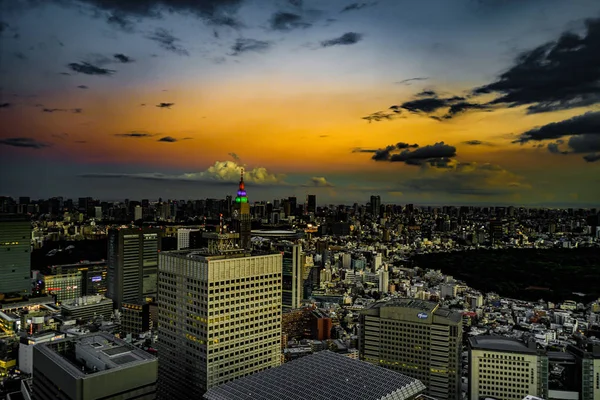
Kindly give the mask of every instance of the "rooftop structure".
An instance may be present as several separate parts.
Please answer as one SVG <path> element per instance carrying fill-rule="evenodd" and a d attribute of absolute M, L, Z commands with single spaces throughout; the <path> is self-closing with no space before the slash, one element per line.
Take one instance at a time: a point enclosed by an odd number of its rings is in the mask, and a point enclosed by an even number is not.
<path fill-rule="evenodd" d="M 531 347 L 524 342 L 517 339 L 509 338 L 501 336 L 495 336 L 479 335 L 468 338 L 472 349 L 477 350 L 485 350 L 490 351 L 531 354 L 537 354 L 537 350 L 535 346 Z"/>
<path fill-rule="evenodd" d="M 425 390 L 425 386 L 420 381 L 398 373 L 328 351 L 323 351 L 285 364 L 277 368 L 271 369 L 224 384 L 208 391 L 203 398 L 210 400 L 274 399 L 301 400 L 307 399 L 324 400 L 354 400 L 358 398 L 366 400 L 385 399 L 395 399 L 399 400 L 412 399 Z"/>

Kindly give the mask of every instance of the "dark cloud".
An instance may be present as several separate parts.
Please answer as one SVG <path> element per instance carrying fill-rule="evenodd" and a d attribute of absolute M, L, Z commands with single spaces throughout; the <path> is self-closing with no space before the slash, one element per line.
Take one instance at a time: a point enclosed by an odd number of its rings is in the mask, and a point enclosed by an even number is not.
<path fill-rule="evenodd" d="M 425 90 L 415 95 L 415 99 L 407 101 L 399 105 L 390 106 L 390 109 L 398 110 L 403 109 L 415 113 L 421 113 L 429 115 L 430 117 L 439 121 L 452 118 L 471 109 L 489 109 L 489 106 L 467 102 L 464 97 L 459 96 L 445 97 L 440 97 L 434 90 Z M 441 110 L 447 110 L 443 115 L 434 115 Z"/>
<path fill-rule="evenodd" d="M 83 112 L 83 109 L 81 108 L 66 109 L 58 108 L 44 108 L 43 107 L 42 112 L 48 113 L 63 112 L 69 112 L 79 114 Z"/>
<path fill-rule="evenodd" d="M 170 103 L 162 102 L 157 105 L 156 106 L 156 107 L 161 108 L 165 108 L 169 109 L 176 103 Z"/>
<path fill-rule="evenodd" d="M 108 76 L 113 74 L 117 71 L 99 67 L 95 65 L 85 62 L 79 63 L 71 63 L 67 66 L 73 71 L 79 73 L 90 75 L 97 75 Z M 67 73 L 62 73 L 65 74 Z"/>
<path fill-rule="evenodd" d="M 85 85 L 80 85 L 78 86 L 77 87 L 77 88 L 84 89 L 88 89 L 89 87 Z"/>
<path fill-rule="evenodd" d="M 321 42 L 321 47 L 329 47 L 341 45 L 351 45 L 357 43 L 363 39 L 363 35 L 359 33 L 353 32 L 347 32 L 339 37 L 327 40 Z"/>
<path fill-rule="evenodd" d="M 352 153 L 373 153 L 372 160 L 379 161 L 391 161 L 393 157 L 399 154 L 391 154 L 398 150 L 404 150 L 404 152 L 411 152 L 406 149 L 418 149 L 420 145 L 416 144 L 411 144 L 403 142 L 400 142 L 394 145 L 389 145 L 384 148 L 374 149 L 367 149 L 357 148 L 353 149 Z"/>
<path fill-rule="evenodd" d="M 127 133 L 123 133 L 115 134 L 114 136 L 118 137 L 129 138 L 146 138 L 155 136 L 155 134 L 153 134 L 142 132 L 129 132 Z"/>
<path fill-rule="evenodd" d="M 350 11 L 357 11 L 359 10 L 367 7 L 376 5 L 376 3 L 375 2 L 371 3 L 366 3 L 362 2 L 364 3 L 352 3 L 343 8 L 340 12 L 342 13 Z"/>
<path fill-rule="evenodd" d="M 430 78 L 426 77 L 416 77 L 414 78 L 410 78 L 395 82 L 393 83 L 398 84 L 406 85 L 408 86 L 412 84 L 413 82 L 420 81 L 428 80 Z"/>
<path fill-rule="evenodd" d="M 114 57 L 117 60 L 122 63 L 130 63 L 135 61 L 129 57 L 128 57 L 123 54 L 114 54 L 113 58 Z"/>
<path fill-rule="evenodd" d="M 361 118 L 365 120 L 366 120 L 370 123 L 373 122 L 377 122 L 387 120 L 392 120 L 392 119 L 400 117 L 401 111 L 402 110 L 396 109 L 391 109 L 394 111 L 390 112 L 379 111 Z"/>
<path fill-rule="evenodd" d="M 50 143 L 41 142 L 36 140 L 32 138 L 24 137 L 18 137 L 12 138 L 0 139 L 0 145 L 4 145 L 8 146 L 17 147 L 27 148 L 40 149 L 51 146 Z"/>
<path fill-rule="evenodd" d="M 600 160 L 600 153 L 597 153 L 593 154 L 589 154 L 583 157 L 583 159 L 587 162 L 595 162 Z"/>
<path fill-rule="evenodd" d="M 531 141 L 537 141 L 558 139 L 562 137 L 572 135 L 595 134 L 600 134 L 600 111 L 594 112 L 590 111 L 582 115 L 576 116 L 569 119 L 558 122 L 550 123 L 541 127 L 534 128 L 519 135 L 519 138 L 512 143 L 525 143 Z"/>
<path fill-rule="evenodd" d="M 15 52 L 13 53 L 15 57 L 21 60 L 26 60 L 28 59 L 26 55 L 21 52 Z"/>
<path fill-rule="evenodd" d="M 0 103 L 0 108 L 9 108 L 13 105 L 12 104 L 7 102 L 5 103 Z"/>
<path fill-rule="evenodd" d="M 235 43 L 231 48 L 233 57 L 247 52 L 259 52 L 267 50 L 271 47 L 271 42 L 247 38 L 238 38 Z"/>
<path fill-rule="evenodd" d="M 497 81 L 475 89 L 474 94 L 496 94 L 500 96 L 490 103 L 506 105 L 509 107 L 528 106 L 528 113 L 548 112 L 592 105 L 600 102 L 600 18 L 586 20 L 586 33 L 582 36 L 569 32 L 565 33 L 556 41 L 547 43 L 534 49 L 521 54 L 510 69 L 500 75 Z"/>
<path fill-rule="evenodd" d="M 456 147 L 448 145 L 443 142 L 438 142 L 433 145 L 429 145 L 418 148 L 412 151 L 408 150 L 405 150 L 397 154 L 392 154 L 389 158 L 389 162 L 403 162 L 410 165 L 421 165 L 425 162 L 434 162 L 438 159 L 442 159 L 443 163 L 447 163 L 449 158 L 456 156 Z"/>
<path fill-rule="evenodd" d="M 122 15 L 113 13 L 107 16 L 106 21 L 110 24 L 119 29 L 125 32 L 132 33 L 134 30 L 134 23 L 128 18 Z"/>
<path fill-rule="evenodd" d="M 550 153 L 557 154 L 565 154 L 565 155 L 569 153 L 568 151 L 563 151 L 559 149 L 560 144 L 555 142 L 553 143 L 549 143 L 547 146 L 547 148 Z"/>
<path fill-rule="evenodd" d="M 600 131 L 595 134 L 585 134 L 573 136 L 568 139 L 567 145 L 573 153 L 583 153 L 600 152 Z"/>
<path fill-rule="evenodd" d="M 489 146 L 493 145 L 491 143 L 479 140 L 468 140 L 461 143 L 472 146 L 476 146 L 483 145 Z"/>
<path fill-rule="evenodd" d="M 179 141 L 177 139 L 170 136 L 166 136 L 157 140 L 157 141 L 162 142 L 166 142 L 171 143 Z"/>
<path fill-rule="evenodd" d="M 283 12 L 276 12 L 271 18 L 270 22 L 270 26 L 272 30 L 285 31 L 302 28 L 307 28 L 313 25 L 303 20 L 302 16 L 293 13 Z"/>
<path fill-rule="evenodd" d="M 184 55 L 189 56 L 189 52 L 184 48 L 178 44 L 181 40 L 170 33 L 170 32 L 163 28 L 157 28 L 154 32 L 147 36 L 147 38 L 157 43 L 164 49 L 179 55 Z"/>
<path fill-rule="evenodd" d="M 436 111 L 439 109 L 444 108 L 449 106 L 449 102 L 448 99 L 441 98 L 435 97 L 430 97 L 408 101 L 401 104 L 400 107 L 409 111 L 414 112 L 418 112 L 431 113 Z"/>
<path fill-rule="evenodd" d="M 423 90 L 423 91 L 416 94 L 415 97 L 437 97 L 437 93 L 435 91 L 431 90 Z"/>

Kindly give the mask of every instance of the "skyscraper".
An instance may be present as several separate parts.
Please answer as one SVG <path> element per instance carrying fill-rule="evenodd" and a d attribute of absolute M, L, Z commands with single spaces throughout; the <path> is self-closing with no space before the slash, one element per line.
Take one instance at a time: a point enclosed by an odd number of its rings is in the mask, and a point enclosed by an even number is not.
<path fill-rule="evenodd" d="M 283 253 L 282 280 L 282 301 L 283 311 L 299 308 L 303 297 L 303 286 L 304 282 L 303 275 L 302 250 L 302 245 L 286 243 L 277 247 Z"/>
<path fill-rule="evenodd" d="M 157 228 L 125 228 L 123 229 L 110 229 L 108 236 L 108 285 L 107 296 L 113 300 L 115 308 L 120 308 L 123 303 L 139 303 L 155 298 L 157 293 L 158 254 L 161 247 L 160 241 L 162 230 Z"/>
<path fill-rule="evenodd" d="M 29 295 L 31 291 L 31 274 L 30 270 L 31 260 L 31 233 L 32 229 L 30 220 L 27 216 L 10 215 L 0 215 L 0 294 L 15 293 L 22 295 Z"/>
<path fill-rule="evenodd" d="M 372 216 L 374 217 L 378 217 L 380 216 L 381 202 L 380 196 L 371 195 L 370 200 L 370 211 Z"/>
<path fill-rule="evenodd" d="M 159 336 L 158 351 L 160 355 L 159 370 L 159 399 L 198 399 L 208 389 L 231 380 L 280 365 L 281 321 L 281 295 L 282 257 L 280 253 L 254 255 L 234 245 L 239 234 L 229 234 L 222 232 L 205 234 L 209 241 L 208 249 L 203 251 L 184 251 L 164 252 L 159 255 L 159 290 L 158 294 Z"/>
<path fill-rule="evenodd" d="M 460 400 L 461 392 L 460 378 L 461 374 L 460 358 L 462 345 L 462 317 L 460 313 L 440 308 L 438 303 L 409 299 L 394 299 L 378 303 L 361 312 L 360 321 L 359 353 L 362 360 L 388 368 L 422 381 L 427 388 L 427 394 L 439 400 Z"/>
<path fill-rule="evenodd" d="M 238 245 L 243 249 L 249 249 L 251 246 L 251 222 L 250 207 L 245 189 L 244 176 L 244 171 L 242 168 L 241 176 L 234 207 L 232 214 L 233 225 L 235 232 L 239 233 L 240 240 Z"/>
<path fill-rule="evenodd" d="M 309 213 L 316 213 L 316 195 L 310 195 L 310 193 L 307 197 L 307 205 L 306 212 Z"/>

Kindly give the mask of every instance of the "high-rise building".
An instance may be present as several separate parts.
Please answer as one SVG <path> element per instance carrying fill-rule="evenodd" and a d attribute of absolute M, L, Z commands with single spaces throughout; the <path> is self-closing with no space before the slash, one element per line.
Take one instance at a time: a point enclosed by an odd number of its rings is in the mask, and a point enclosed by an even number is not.
<path fill-rule="evenodd" d="M 380 196 L 372 195 L 370 198 L 370 211 L 372 216 L 375 217 L 379 217 L 380 215 L 381 204 L 381 200 Z"/>
<path fill-rule="evenodd" d="M 280 365 L 282 254 L 253 254 L 234 245 L 239 234 L 224 233 L 222 227 L 219 233 L 204 233 L 209 240 L 208 249 L 201 251 L 184 251 L 162 252 L 159 257 L 158 329 L 160 362 L 159 367 L 159 398 L 198 399 L 207 390 L 215 386 L 252 373 Z"/>
<path fill-rule="evenodd" d="M 62 400 L 131 399 L 150 400 L 156 398 L 157 358 L 107 333 L 94 333 L 94 334 L 37 344 L 33 349 L 33 397 L 37 400 L 64 399 Z"/>
<path fill-rule="evenodd" d="M 548 394 L 548 357 L 542 352 L 537 350 L 535 340 L 524 342 L 516 339 L 499 336 L 490 336 L 480 335 L 469 338 L 469 400 L 476 400 L 487 397 L 492 397 L 510 400 L 519 400 L 528 395 L 532 395 L 547 398 Z"/>
<path fill-rule="evenodd" d="M 29 217 L 10 214 L 5 215 L 0 215 L 0 294 L 17 293 L 21 295 L 30 295 L 32 285 L 31 278 L 31 237 L 32 227 Z"/>
<path fill-rule="evenodd" d="M 292 244 L 286 243 L 278 246 L 278 250 L 282 252 L 283 257 L 282 262 L 282 305 L 284 311 L 299 308 L 303 298 L 303 289 L 304 281 L 303 277 L 302 246 L 298 244 Z"/>
<path fill-rule="evenodd" d="M 107 296 L 113 300 L 115 308 L 120 308 L 123 303 L 138 303 L 148 301 L 156 297 L 157 287 L 158 254 L 161 248 L 161 238 L 162 230 L 157 228 L 126 228 L 122 229 L 110 229 L 108 236 L 108 285 Z"/>
<path fill-rule="evenodd" d="M 197 228 L 179 228 L 177 231 L 177 250 L 187 249 L 190 248 L 190 235 L 192 232 L 196 232 L 200 230 Z"/>
<path fill-rule="evenodd" d="M 427 388 L 426 394 L 440 400 L 456 400 L 461 398 L 461 363 L 460 358 L 462 346 L 462 317 L 460 313 L 441 308 L 438 303 L 411 299 L 393 299 L 385 302 L 378 302 L 361 312 L 360 321 L 359 352 L 362 360 L 396 371 L 422 381 Z"/>
<path fill-rule="evenodd" d="M 239 246 L 243 249 L 247 249 L 251 248 L 251 223 L 250 206 L 248 202 L 247 194 L 245 189 L 244 176 L 244 171 L 242 168 L 240 181 L 235 202 L 234 209 L 232 214 L 234 230 L 238 233 L 240 237 Z"/>
<path fill-rule="evenodd" d="M 316 213 L 316 195 L 309 195 L 311 194 L 307 195 L 307 199 L 306 212 L 309 213 Z"/>

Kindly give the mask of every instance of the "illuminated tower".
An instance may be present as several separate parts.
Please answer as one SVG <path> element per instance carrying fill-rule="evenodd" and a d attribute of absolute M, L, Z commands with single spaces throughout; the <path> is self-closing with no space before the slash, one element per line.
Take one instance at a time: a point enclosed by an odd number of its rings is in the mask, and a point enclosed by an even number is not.
<path fill-rule="evenodd" d="M 244 171 L 242 167 L 240 181 L 235 202 L 232 218 L 235 231 L 239 233 L 240 237 L 240 247 L 246 249 L 251 247 L 250 237 L 251 229 L 251 224 L 250 207 L 245 189 L 244 176 Z"/>

